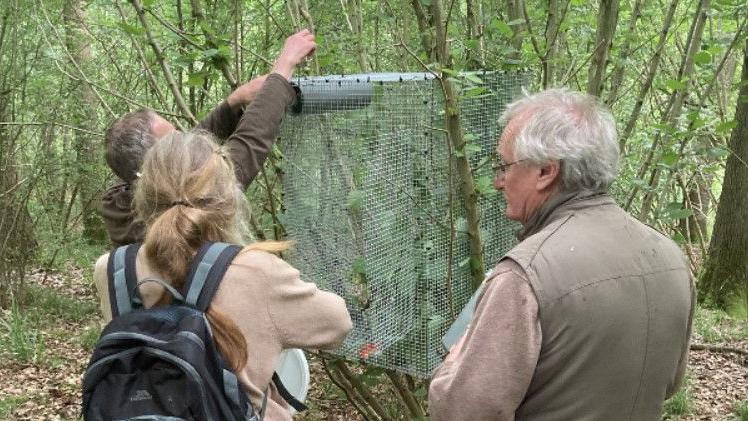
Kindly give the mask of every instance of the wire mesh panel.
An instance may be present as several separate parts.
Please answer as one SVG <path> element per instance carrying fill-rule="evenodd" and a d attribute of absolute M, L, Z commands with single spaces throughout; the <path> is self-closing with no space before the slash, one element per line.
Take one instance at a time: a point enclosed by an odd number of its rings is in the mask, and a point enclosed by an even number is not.
<path fill-rule="evenodd" d="M 309 279 L 345 298 L 355 328 L 337 352 L 344 357 L 426 378 L 443 357 L 440 339 L 471 295 L 468 238 L 458 179 L 444 127 L 444 102 L 440 83 L 427 73 L 386 74 L 318 77 L 299 80 L 302 100 L 284 123 L 281 143 L 285 159 L 283 223 L 291 239 L 297 241 L 289 260 Z M 490 162 L 500 130 L 497 119 L 507 102 L 517 95 L 526 79 L 525 74 L 485 73 L 472 76 L 470 85 L 463 88 L 460 110 L 471 162 L 480 190 L 481 234 L 487 268 L 513 245 L 515 226 L 503 217 L 502 196 L 493 190 Z"/>

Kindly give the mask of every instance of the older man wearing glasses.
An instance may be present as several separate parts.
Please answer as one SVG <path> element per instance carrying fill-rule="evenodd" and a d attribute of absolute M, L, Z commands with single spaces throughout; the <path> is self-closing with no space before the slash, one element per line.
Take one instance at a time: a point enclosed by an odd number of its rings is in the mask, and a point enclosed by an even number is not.
<path fill-rule="evenodd" d="M 495 186 L 505 194 L 507 218 L 521 222 L 520 243 L 504 256 L 487 278 L 467 332 L 433 374 L 429 394 L 429 407 L 432 420 L 659 420 L 663 402 L 679 388 L 683 380 L 695 301 L 689 268 L 680 249 L 670 239 L 624 212 L 606 192 L 617 174 L 619 154 L 615 123 L 609 111 L 593 97 L 563 89 L 553 89 L 523 98 L 509 105 L 502 118 L 507 124 L 499 142 Z"/>

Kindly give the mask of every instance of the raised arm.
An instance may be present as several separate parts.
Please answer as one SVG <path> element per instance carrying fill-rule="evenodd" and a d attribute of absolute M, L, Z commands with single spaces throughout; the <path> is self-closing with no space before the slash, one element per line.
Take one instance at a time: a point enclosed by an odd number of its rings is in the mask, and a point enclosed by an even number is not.
<path fill-rule="evenodd" d="M 306 29 L 291 36 L 287 39 L 281 52 L 275 62 L 272 72 L 266 79 L 261 88 L 243 114 L 236 129 L 227 140 L 226 145 L 228 151 L 234 162 L 237 179 L 244 191 L 260 170 L 275 140 L 278 136 L 282 119 L 288 107 L 292 105 L 296 98 L 296 94 L 289 82 L 295 68 L 305 57 L 313 53 L 316 48 L 313 35 Z"/>

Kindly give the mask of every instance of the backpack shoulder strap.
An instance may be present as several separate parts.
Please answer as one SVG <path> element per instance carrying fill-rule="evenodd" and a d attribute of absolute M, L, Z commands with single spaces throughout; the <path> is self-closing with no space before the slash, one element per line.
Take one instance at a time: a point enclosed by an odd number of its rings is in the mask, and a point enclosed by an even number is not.
<path fill-rule="evenodd" d="M 192 262 L 191 267 L 186 279 L 183 291 L 186 303 L 193 306 L 199 310 L 205 312 L 209 306 L 211 301 L 217 290 L 223 277 L 231 262 L 234 258 L 241 250 L 240 246 L 225 243 L 218 242 L 214 243 L 206 243 L 199 249 Z"/>
<path fill-rule="evenodd" d="M 108 285 L 111 310 L 112 310 L 112 318 L 128 313 L 134 308 L 142 306 L 142 299 L 137 287 L 137 278 L 135 264 L 138 251 L 142 243 L 137 243 L 119 247 L 110 253 L 107 267 Z"/>

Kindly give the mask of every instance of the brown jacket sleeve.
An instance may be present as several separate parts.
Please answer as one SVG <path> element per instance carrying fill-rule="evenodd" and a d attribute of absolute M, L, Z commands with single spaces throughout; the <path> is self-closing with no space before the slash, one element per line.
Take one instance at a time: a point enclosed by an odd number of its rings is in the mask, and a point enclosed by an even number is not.
<path fill-rule="evenodd" d="M 196 127 L 196 129 L 205 130 L 213 134 L 217 139 L 224 140 L 228 138 L 235 130 L 240 120 L 242 113 L 241 111 L 234 111 L 228 103 L 228 102 L 224 100 L 203 119 Z"/>
<path fill-rule="evenodd" d="M 110 239 L 114 247 L 130 244 L 143 240 L 145 231 L 145 226 L 141 219 L 137 217 L 132 201 L 133 197 L 132 186 L 122 180 L 118 180 L 103 193 L 101 200 L 101 207 L 99 210 L 103 220 Z"/>
<path fill-rule="evenodd" d="M 541 334 L 538 316 L 538 303 L 522 269 L 513 261 L 502 261 L 495 269 L 478 304 L 465 337 L 455 345 L 443 364 L 437 368 L 433 374 L 429 390 L 429 411 L 432 420 L 514 420 L 515 412 L 521 403 L 530 384 L 541 347 Z"/>
<path fill-rule="evenodd" d="M 295 101 L 296 95 L 295 91 L 286 79 L 280 75 L 273 73 L 268 76 L 262 87 L 241 117 L 237 127 L 228 138 L 225 144 L 234 163 L 237 179 L 241 186 L 242 190 L 246 189 L 260 170 L 279 133 L 282 120 L 287 108 Z"/>

